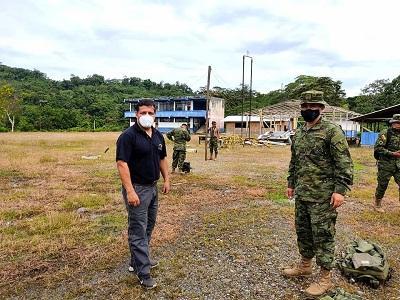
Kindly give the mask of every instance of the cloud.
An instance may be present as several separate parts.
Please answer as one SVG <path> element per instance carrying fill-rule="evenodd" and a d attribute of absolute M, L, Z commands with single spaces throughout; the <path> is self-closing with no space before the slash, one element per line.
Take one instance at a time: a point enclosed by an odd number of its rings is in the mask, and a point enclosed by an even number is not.
<path fill-rule="evenodd" d="M 97 73 L 109 78 L 121 78 L 125 76 L 134 76 L 167 82 L 186 82 L 196 89 L 206 81 L 207 66 L 211 65 L 216 74 L 213 85 L 235 88 L 241 83 L 242 55 L 249 51 L 254 58 L 253 87 L 262 92 L 277 89 L 290 82 L 298 75 L 329 76 L 336 80 L 341 80 L 349 95 L 356 93 L 366 84 L 380 78 L 392 78 L 398 75 L 400 56 L 400 40 L 396 39 L 399 26 L 397 13 L 400 9 L 400 2 L 381 0 L 378 5 L 375 1 L 343 1 L 291 0 L 272 1 L 254 0 L 250 3 L 238 0 L 147 1 L 120 0 L 111 2 L 107 0 L 90 0 L 86 1 L 70 0 L 27 0 L 23 1 L 5 1 L 0 12 L 0 62 L 12 66 L 38 69 L 52 78 L 58 79 L 67 78 L 72 73 L 82 77 Z"/>

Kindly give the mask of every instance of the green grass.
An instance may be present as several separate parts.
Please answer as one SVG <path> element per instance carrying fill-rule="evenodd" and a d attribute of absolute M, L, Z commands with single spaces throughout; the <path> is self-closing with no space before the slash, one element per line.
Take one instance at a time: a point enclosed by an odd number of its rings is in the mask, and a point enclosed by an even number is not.
<path fill-rule="evenodd" d="M 0 220 L 9 221 L 21 220 L 23 219 L 33 217 L 43 212 L 38 208 L 24 208 L 26 209 L 20 208 L 22 209 L 13 209 L 2 211 L 0 213 Z"/>
<path fill-rule="evenodd" d="M 39 161 L 41 163 L 54 163 L 58 162 L 58 158 L 48 155 L 45 155 L 41 157 Z"/>
<path fill-rule="evenodd" d="M 232 179 L 234 183 L 234 184 L 242 186 L 252 187 L 256 187 L 258 184 L 256 180 L 255 180 L 250 177 L 241 175 L 235 175 L 231 177 L 233 178 Z"/>
<path fill-rule="evenodd" d="M 111 201 L 109 197 L 107 195 L 101 194 L 81 194 L 68 199 L 64 200 L 61 207 L 67 210 L 74 210 L 80 208 L 80 207 L 91 208 L 95 209 L 100 208 L 104 206 Z"/>

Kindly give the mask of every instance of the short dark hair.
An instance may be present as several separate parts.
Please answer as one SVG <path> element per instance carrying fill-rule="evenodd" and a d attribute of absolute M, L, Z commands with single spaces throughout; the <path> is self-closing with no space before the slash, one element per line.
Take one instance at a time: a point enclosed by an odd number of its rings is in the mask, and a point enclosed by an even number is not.
<path fill-rule="evenodd" d="M 143 106 L 153 106 L 154 110 L 155 113 L 156 111 L 156 106 L 154 101 L 150 99 L 141 99 L 143 100 L 139 100 L 139 102 L 135 104 L 135 111 L 138 112 L 140 107 Z"/>
<path fill-rule="evenodd" d="M 212 121 L 212 124 L 216 124 L 216 121 Z"/>

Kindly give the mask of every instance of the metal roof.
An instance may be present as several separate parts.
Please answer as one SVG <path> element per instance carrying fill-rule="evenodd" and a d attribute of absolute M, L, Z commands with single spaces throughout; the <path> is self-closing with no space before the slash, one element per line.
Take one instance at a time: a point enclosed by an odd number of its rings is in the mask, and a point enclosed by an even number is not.
<path fill-rule="evenodd" d="M 241 122 L 242 120 L 242 116 L 240 115 L 232 115 L 224 118 L 224 122 Z M 256 115 L 252 115 L 250 119 L 251 122 L 260 122 L 260 116 Z M 289 121 L 290 119 L 290 118 L 286 116 L 282 116 L 282 118 L 276 118 L 276 120 Z M 267 122 L 275 120 L 274 118 L 270 118 L 265 116 L 263 119 L 263 122 Z M 243 118 L 243 122 L 248 122 L 248 115 L 244 115 Z"/>
<path fill-rule="evenodd" d="M 124 99 L 124 103 L 136 103 L 140 101 L 141 100 L 152 100 L 156 102 L 160 102 L 177 101 L 182 101 L 197 100 L 204 101 L 207 99 L 206 96 L 200 95 L 202 96 L 186 96 L 172 97 L 166 96 L 162 97 L 146 98 L 130 98 Z"/>
<path fill-rule="evenodd" d="M 276 116 L 283 115 L 281 116 L 300 117 L 300 105 L 301 101 L 292 99 L 293 100 L 289 100 L 275 104 L 262 108 L 262 114 L 265 116 L 275 115 Z M 340 116 L 338 115 L 347 116 L 351 118 L 362 115 L 361 114 L 336 106 L 332 106 L 328 104 L 322 113 L 325 115 Z M 252 111 L 253 114 L 259 115 L 261 109 L 257 109 Z"/>
<path fill-rule="evenodd" d="M 393 114 L 395 114 L 400 113 L 400 104 L 399 104 L 379 110 L 370 113 L 355 117 L 351 118 L 350 120 L 354 121 L 363 122 L 368 122 L 370 123 L 387 121 L 392 118 Z"/>

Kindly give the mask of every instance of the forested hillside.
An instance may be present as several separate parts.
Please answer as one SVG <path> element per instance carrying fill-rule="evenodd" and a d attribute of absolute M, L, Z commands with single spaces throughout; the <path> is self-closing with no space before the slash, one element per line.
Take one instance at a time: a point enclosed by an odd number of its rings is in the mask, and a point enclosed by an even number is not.
<path fill-rule="evenodd" d="M 95 124 L 96 130 L 121 130 L 129 124 L 123 116 L 123 112 L 128 109 L 122 99 L 136 97 L 182 96 L 204 93 L 204 87 L 195 92 L 185 84 L 177 82 L 173 84 L 161 82 L 157 83 L 150 80 L 134 77 L 119 79 L 106 79 L 101 75 L 94 74 L 83 79 L 72 74 L 69 80 L 56 81 L 48 78 L 45 74 L 37 70 L 31 70 L 10 67 L 0 64 L 0 131 L 9 131 L 13 129 L 21 131 L 40 131 L 67 130 L 86 131 L 93 130 Z M 301 75 L 281 89 L 269 92 L 264 94 L 253 90 L 251 94 L 252 109 L 263 107 L 290 99 L 296 99 L 303 91 L 314 89 L 323 91 L 327 102 L 332 105 L 341 106 L 360 113 L 366 113 L 400 103 L 400 75 L 391 81 L 387 79 L 379 79 L 369 84 L 360 91 L 360 95 L 353 97 L 347 97 L 341 81 L 332 79 L 328 77 L 318 77 Z M 225 109 L 225 115 L 240 114 L 242 109 L 242 98 L 245 112 L 250 109 L 250 91 L 246 85 L 243 91 L 240 86 L 235 89 L 231 89 L 220 87 L 212 87 L 211 95 L 224 98 L 226 102 Z"/>
<path fill-rule="evenodd" d="M 23 131 L 46 130 L 93 130 L 94 121 L 98 130 L 120 130 L 127 126 L 127 120 L 123 118 L 123 112 L 128 108 L 122 99 L 134 97 L 170 96 L 190 95 L 194 93 L 187 85 L 178 83 L 172 84 L 160 82 L 156 83 L 148 79 L 144 80 L 135 77 L 119 79 L 106 79 L 102 76 L 95 74 L 84 79 L 72 75 L 69 80 L 56 81 L 49 79 L 46 75 L 37 70 L 34 71 L 0 65 L 0 105 L 2 116 L 0 127 L 3 131 L 10 129 L 10 123 L 4 108 L 8 108 L 15 117 L 15 129 Z"/>

